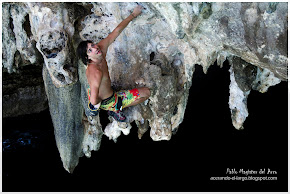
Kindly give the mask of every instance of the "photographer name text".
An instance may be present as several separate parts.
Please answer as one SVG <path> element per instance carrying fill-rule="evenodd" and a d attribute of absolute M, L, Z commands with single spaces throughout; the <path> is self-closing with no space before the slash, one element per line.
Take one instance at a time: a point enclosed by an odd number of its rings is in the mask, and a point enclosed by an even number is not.
<path fill-rule="evenodd" d="M 269 168 L 265 168 L 257 170 L 245 169 L 241 168 L 243 169 L 227 168 L 226 170 L 226 174 L 234 175 L 241 174 L 245 175 L 246 176 L 250 175 L 263 174 L 273 175 L 277 174 L 277 171 L 273 170 L 272 170 Z"/>

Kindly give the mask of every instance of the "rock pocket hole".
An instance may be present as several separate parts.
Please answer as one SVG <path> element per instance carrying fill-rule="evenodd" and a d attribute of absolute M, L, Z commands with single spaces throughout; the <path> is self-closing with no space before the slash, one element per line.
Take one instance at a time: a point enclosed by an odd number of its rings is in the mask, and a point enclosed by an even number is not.
<path fill-rule="evenodd" d="M 65 79 L 64 75 L 59 73 L 60 74 L 57 74 L 58 81 L 59 80 L 62 82 L 66 81 L 65 80 Z"/>
<path fill-rule="evenodd" d="M 9 20 L 9 26 L 12 31 L 13 35 L 14 33 L 14 26 L 12 17 L 10 17 Z M 15 38 L 15 35 L 14 36 Z"/>
<path fill-rule="evenodd" d="M 72 67 L 71 65 L 67 63 L 67 64 L 64 65 L 63 68 L 65 71 L 70 71 Z"/>
<path fill-rule="evenodd" d="M 23 28 L 25 31 L 29 39 L 32 35 L 31 28 L 31 27 L 29 19 L 29 15 L 27 14 L 25 17 L 25 22 L 23 24 Z"/>
<path fill-rule="evenodd" d="M 155 53 L 153 52 L 151 52 L 150 57 L 150 61 L 153 61 L 155 57 Z"/>
<path fill-rule="evenodd" d="M 178 111 L 178 106 L 175 106 L 173 113 L 173 115 L 176 115 Z"/>

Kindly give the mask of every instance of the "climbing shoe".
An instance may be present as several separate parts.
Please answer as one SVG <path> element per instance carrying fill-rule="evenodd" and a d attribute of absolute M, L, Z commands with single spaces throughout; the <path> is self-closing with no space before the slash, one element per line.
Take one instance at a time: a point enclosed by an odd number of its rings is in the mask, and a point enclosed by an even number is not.
<path fill-rule="evenodd" d="M 108 115 L 113 117 L 116 121 L 121 122 L 126 122 L 126 118 L 122 111 L 119 110 L 115 112 L 113 111 L 108 111 Z"/>
<path fill-rule="evenodd" d="M 100 103 L 96 105 L 92 105 L 90 101 L 88 104 L 88 107 L 90 116 L 97 116 L 99 112 L 100 109 L 99 108 L 101 103 Z"/>

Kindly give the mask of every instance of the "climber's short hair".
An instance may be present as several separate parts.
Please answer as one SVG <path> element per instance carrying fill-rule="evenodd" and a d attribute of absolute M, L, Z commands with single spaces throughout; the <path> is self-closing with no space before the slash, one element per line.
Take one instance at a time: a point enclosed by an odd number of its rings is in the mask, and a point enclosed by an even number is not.
<path fill-rule="evenodd" d="M 89 43 L 93 43 L 92 41 L 88 40 L 86 41 L 84 41 L 80 42 L 77 48 L 77 54 L 80 59 L 81 57 L 81 59 L 84 64 L 84 65 L 88 65 L 87 64 L 89 61 L 87 53 L 87 44 Z"/>

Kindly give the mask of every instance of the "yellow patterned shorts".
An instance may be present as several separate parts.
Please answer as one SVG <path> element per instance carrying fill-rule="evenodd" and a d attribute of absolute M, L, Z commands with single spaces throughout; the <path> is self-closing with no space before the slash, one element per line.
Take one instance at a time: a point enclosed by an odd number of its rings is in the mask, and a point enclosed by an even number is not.
<path fill-rule="evenodd" d="M 121 108 L 125 108 L 129 105 L 135 101 L 140 98 L 139 90 L 136 87 L 135 89 L 129 90 L 122 90 L 118 92 L 114 92 L 112 96 L 106 99 L 102 100 L 101 104 L 100 109 L 112 111 L 118 111 L 117 104 L 119 104 L 122 102 L 121 106 L 123 107 Z M 90 98 L 89 91 L 88 92 L 88 96 L 90 100 Z M 122 101 L 118 103 L 118 100 L 120 100 Z"/>

